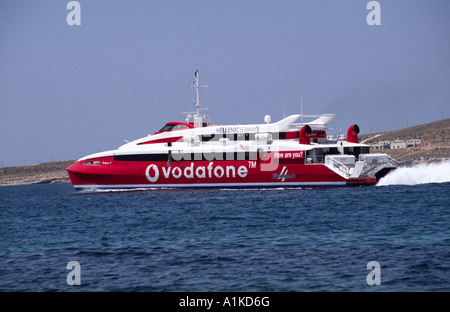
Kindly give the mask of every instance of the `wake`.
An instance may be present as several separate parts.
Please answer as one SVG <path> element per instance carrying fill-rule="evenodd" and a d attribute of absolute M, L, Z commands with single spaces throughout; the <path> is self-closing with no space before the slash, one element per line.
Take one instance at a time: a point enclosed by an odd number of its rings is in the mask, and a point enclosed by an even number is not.
<path fill-rule="evenodd" d="M 441 183 L 450 182 L 450 161 L 448 160 L 438 163 L 426 164 L 422 164 L 411 167 L 401 167 L 391 172 L 377 182 L 377 186 L 396 185 L 413 185 L 431 183 Z"/>

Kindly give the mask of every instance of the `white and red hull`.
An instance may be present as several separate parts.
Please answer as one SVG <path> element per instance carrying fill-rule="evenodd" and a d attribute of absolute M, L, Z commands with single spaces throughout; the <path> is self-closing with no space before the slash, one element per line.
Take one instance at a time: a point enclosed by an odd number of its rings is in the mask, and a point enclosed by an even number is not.
<path fill-rule="evenodd" d="M 155 162 L 137 161 L 115 161 L 113 156 L 95 159 L 100 165 L 86 166 L 80 161 L 67 168 L 70 178 L 75 188 L 80 189 L 92 189 L 156 188 L 250 188 L 254 187 L 261 188 L 301 188 L 334 187 L 368 185 L 373 185 L 377 183 L 377 178 L 353 179 L 346 179 L 322 164 L 307 165 L 291 163 L 274 165 L 272 170 L 266 170 L 256 161 L 241 160 L 203 161 L 186 161 L 172 162 L 169 167 L 166 161 Z"/>

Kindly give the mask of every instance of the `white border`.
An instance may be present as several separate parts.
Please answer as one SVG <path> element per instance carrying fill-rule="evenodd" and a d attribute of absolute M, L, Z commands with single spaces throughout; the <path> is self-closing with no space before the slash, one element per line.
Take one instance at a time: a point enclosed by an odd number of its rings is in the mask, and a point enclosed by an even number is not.
<path fill-rule="evenodd" d="M 234 188 L 238 187 L 242 188 L 249 187 L 314 187 L 320 187 L 347 186 L 347 184 L 344 180 L 343 182 L 278 182 L 269 182 L 247 183 L 207 183 L 185 184 L 132 184 L 110 185 L 73 185 L 77 189 L 132 189 L 134 188 L 139 189 L 146 188 L 150 189 L 155 188 Z"/>

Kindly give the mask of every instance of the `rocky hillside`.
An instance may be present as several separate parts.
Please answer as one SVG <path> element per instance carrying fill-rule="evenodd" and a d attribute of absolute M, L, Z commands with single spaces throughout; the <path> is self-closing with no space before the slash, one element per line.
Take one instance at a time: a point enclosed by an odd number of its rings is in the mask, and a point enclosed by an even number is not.
<path fill-rule="evenodd" d="M 360 141 L 370 145 L 375 144 L 380 141 L 391 141 L 396 140 L 421 139 L 422 143 L 421 147 L 401 149 L 391 150 L 393 149 L 384 149 L 376 152 L 388 153 L 392 157 L 398 160 L 405 160 L 409 159 L 422 160 L 438 160 L 450 158 L 450 119 L 443 120 L 392 131 L 362 135 L 359 137 Z"/>

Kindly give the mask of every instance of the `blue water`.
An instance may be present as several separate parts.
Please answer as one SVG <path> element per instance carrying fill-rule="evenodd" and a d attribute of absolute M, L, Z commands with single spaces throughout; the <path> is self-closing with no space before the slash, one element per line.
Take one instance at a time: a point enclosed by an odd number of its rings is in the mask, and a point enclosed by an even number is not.
<path fill-rule="evenodd" d="M 295 190 L 157 190 L 118 192 L 79 193 L 69 184 L 14 186 L 0 187 L 0 291 L 274 291 L 450 291 L 450 182 L 410 185 L 396 185 L 350 188 Z M 372 270 L 365 267 L 371 260 L 380 263 L 380 285 L 369 286 L 365 278 Z M 80 263 L 80 285 L 68 285 L 66 278 L 71 271 L 65 267 L 71 260 Z"/>

